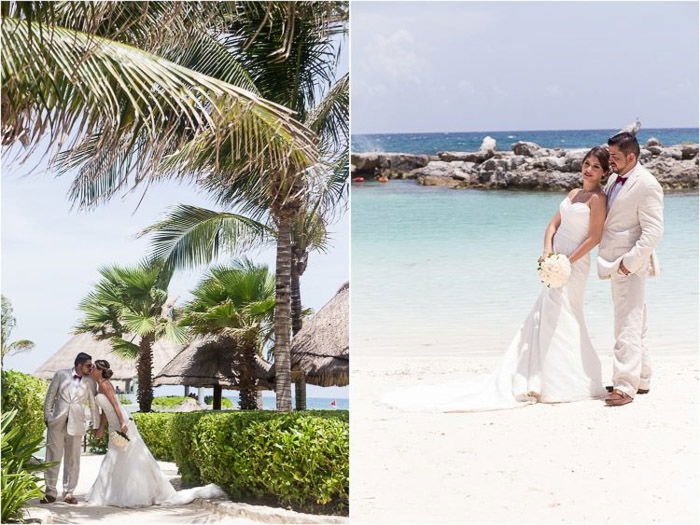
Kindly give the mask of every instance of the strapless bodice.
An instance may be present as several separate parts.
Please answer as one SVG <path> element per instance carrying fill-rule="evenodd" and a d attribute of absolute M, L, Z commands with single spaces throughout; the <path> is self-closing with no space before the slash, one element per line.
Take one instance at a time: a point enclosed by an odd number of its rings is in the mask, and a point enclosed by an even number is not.
<path fill-rule="evenodd" d="M 118 416 L 109 400 L 106 395 L 102 393 L 98 393 L 95 398 L 96 402 L 103 412 L 107 418 L 108 424 L 110 430 L 119 430 L 120 426 Z"/>
<path fill-rule="evenodd" d="M 589 233 L 590 209 L 587 203 L 572 203 L 567 195 L 560 204 L 559 209 L 561 217 L 561 223 L 554 237 L 554 250 L 558 253 L 569 255 L 585 240 Z"/>

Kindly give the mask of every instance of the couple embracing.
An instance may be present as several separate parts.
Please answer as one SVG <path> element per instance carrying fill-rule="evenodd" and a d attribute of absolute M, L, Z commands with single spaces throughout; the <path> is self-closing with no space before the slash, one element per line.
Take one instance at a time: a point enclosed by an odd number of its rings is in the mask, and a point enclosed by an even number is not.
<path fill-rule="evenodd" d="M 566 196 L 546 228 L 542 260 L 553 253 L 565 255 L 571 265 L 571 274 L 564 287 L 544 289 L 515 336 L 496 371 L 476 382 L 411 387 L 389 393 L 383 400 L 387 404 L 408 410 L 454 412 L 506 409 L 537 403 L 558 403 L 589 399 L 604 399 L 607 406 L 623 406 L 632 402 L 636 395 L 649 392 L 651 373 L 647 343 L 647 314 L 644 295 L 646 277 L 658 275 L 659 268 L 654 250 L 663 233 L 663 190 L 653 175 L 639 163 L 640 147 L 634 134 L 622 132 L 609 139 L 607 146 L 593 147 L 584 157 L 581 170 L 582 185 Z M 611 385 L 604 386 L 600 360 L 589 337 L 583 313 L 584 293 L 591 262 L 591 252 L 598 244 L 597 271 L 599 278 L 610 280 L 614 310 L 614 330 L 613 369 Z M 609 176 L 605 188 L 600 184 L 604 176 Z"/>
<path fill-rule="evenodd" d="M 109 505 L 121 507 L 140 507 L 161 504 L 186 504 L 197 498 L 221 497 L 224 493 L 215 485 L 176 491 L 164 475 L 141 437 L 137 427 L 119 401 L 110 379 L 113 373 L 107 360 L 96 360 L 93 364 L 91 355 L 81 352 L 75 357 L 74 368 L 57 371 L 53 377 L 45 399 L 44 418 L 47 428 L 46 462 L 57 462 L 45 473 L 46 491 L 41 503 L 54 503 L 57 498 L 57 482 L 61 460 L 63 464 L 62 500 L 70 505 L 79 503 L 74 495 L 80 470 L 81 442 L 88 428 L 84 407 L 89 406 L 94 436 L 101 439 L 108 430 L 108 448 L 96 478 L 86 498 L 87 503 L 94 505 Z"/>

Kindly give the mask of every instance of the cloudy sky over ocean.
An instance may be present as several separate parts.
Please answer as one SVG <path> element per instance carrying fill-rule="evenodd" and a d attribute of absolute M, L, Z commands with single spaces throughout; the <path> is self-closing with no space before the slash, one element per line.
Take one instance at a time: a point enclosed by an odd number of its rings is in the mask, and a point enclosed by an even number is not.
<path fill-rule="evenodd" d="M 355 2 L 352 6 L 352 124 L 353 134 L 376 133 L 551 129 L 587 129 L 618 128 L 639 117 L 645 127 L 697 127 L 698 106 L 698 3 L 690 2 Z"/>

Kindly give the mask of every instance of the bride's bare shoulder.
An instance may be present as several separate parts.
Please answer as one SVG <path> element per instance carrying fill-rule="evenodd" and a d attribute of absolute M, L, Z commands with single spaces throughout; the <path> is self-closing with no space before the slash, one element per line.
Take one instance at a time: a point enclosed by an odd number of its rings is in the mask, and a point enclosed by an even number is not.
<path fill-rule="evenodd" d="M 589 207 L 598 206 L 605 206 L 607 202 L 607 196 L 602 190 L 598 190 L 594 192 L 589 201 Z"/>

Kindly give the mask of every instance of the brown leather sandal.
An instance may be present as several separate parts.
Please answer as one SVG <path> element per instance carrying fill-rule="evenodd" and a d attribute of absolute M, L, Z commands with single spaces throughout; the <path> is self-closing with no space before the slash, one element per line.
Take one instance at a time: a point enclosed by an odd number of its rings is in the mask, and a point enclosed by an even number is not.
<path fill-rule="evenodd" d="M 649 393 L 649 389 L 638 389 L 637 392 L 637 394 L 642 395 L 647 394 Z M 607 392 L 612 393 L 614 389 L 614 387 L 612 386 L 607 386 L 605 387 L 607 391 Z"/>
<path fill-rule="evenodd" d="M 56 501 L 56 497 L 51 495 L 46 494 L 40 501 L 40 503 L 45 504 L 53 503 Z"/>
<path fill-rule="evenodd" d="M 78 500 L 73 496 L 72 495 L 64 497 L 64 502 L 68 503 L 69 504 L 77 504 L 78 502 Z"/>
<path fill-rule="evenodd" d="M 632 402 L 633 398 L 627 394 L 619 390 L 615 389 L 605 400 L 606 405 L 611 406 L 621 406 Z"/>

